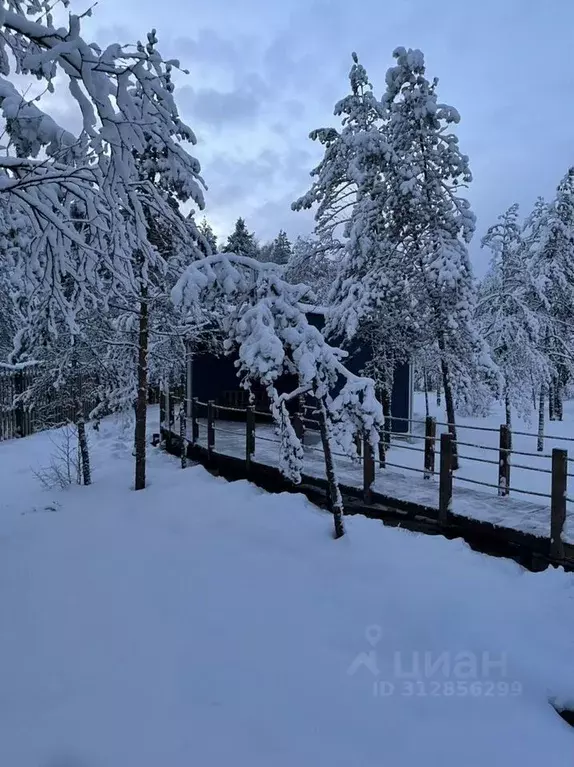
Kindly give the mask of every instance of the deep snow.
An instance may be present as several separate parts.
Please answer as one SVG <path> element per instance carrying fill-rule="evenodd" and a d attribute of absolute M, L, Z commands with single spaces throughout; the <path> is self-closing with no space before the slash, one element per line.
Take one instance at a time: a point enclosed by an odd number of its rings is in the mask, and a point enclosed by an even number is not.
<path fill-rule="evenodd" d="M 532 575 L 512 562 L 478 555 L 461 542 L 409 533 L 356 517 L 347 520 L 348 536 L 336 542 L 331 538 L 331 519 L 298 495 L 268 495 L 245 482 L 230 484 L 195 466 L 182 471 L 175 460 L 150 448 L 149 489 L 135 494 L 130 488 L 133 471 L 130 438 L 107 420 L 98 435 L 91 431 L 95 485 L 63 491 L 42 491 L 29 468 L 47 462 L 51 447 L 48 433 L 0 445 L 0 765 L 8 767 L 204 767 L 350 767 L 478 766 L 571 767 L 574 756 L 574 732 L 551 708 L 549 698 L 574 705 L 574 575 L 555 570 Z M 416 681 L 399 676 L 419 661 L 421 673 Z M 452 666 L 424 669 L 425 656 L 432 663 L 441 657 Z M 478 662 L 477 674 L 468 679 L 462 673 L 474 657 Z"/>

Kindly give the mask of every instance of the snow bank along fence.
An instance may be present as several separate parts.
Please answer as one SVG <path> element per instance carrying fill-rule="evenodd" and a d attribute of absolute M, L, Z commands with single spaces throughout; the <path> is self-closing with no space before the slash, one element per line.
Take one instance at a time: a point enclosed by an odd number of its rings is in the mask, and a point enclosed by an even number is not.
<path fill-rule="evenodd" d="M 440 527 L 448 528 L 457 516 L 452 513 L 453 480 L 497 490 L 499 497 L 513 493 L 544 499 L 550 510 L 550 537 L 548 553 L 551 562 L 560 563 L 574 556 L 574 547 L 564 543 L 562 534 L 566 519 L 567 489 L 570 459 L 565 449 L 555 447 L 550 454 L 513 450 L 511 430 L 504 424 L 498 429 L 476 426 L 459 427 L 477 432 L 498 432 L 498 447 L 460 440 L 455 444 L 452 434 L 446 430 L 437 436 L 437 427 L 450 428 L 448 424 L 427 416 L 424 420 L 408 419 L 410 426 L 424 427 L 424 433 L 399 434 L 391 443 L 392 432 L 388 429 L 382 433 L 376 457 L 369 442 L 358 437 L 357 445 L 362 467 L 362 502 L 368 507 L 383 496 L 373 490 L 377 469 L 395 468 L 418 472 L 428 481 L 438 478 L 436 518 Z M 230 429 L 228 421 L 244 421 L 246 425 L 243 463 L 248 476 L 254 460 L 256 440 L 279 445 L 279 440 L 257 433 L 256 421 L 273 423 L 269 412 L 258 411 L 253 407 L 232 407 L 220 405 L 213 401 L 201 402 L 197 398 L 187 399 L 181 390 L 160 395 L 160 420 L 164 437 L 168 434 L 171 450 L 181 456 L 182 468 L 187 465 L 188 447 L 204 449 L 208 467 L 226 452 L 216 452 L 216 433 L 238 438 L 242 435 L 236 430 Z M 511 471 L 513 467 L 547 475 L 547 492 L 530 490 L 511 484 Z M 496 483 L 462 476 L 458 461 L 479 461 L 490 467 Z M 306 427 L 316 430 L 317 422 L 308 406 L 293 416 L 293 424 L 298 436 L 304 440 Z M 391 448 L 420 453 L 420 466 L 390 462 L 387 457 Z M 551 469 L 512 462 L 512 455 L 551 459 Z M 491 451 L 492 457 L 486 458 L 461 454 L 459 449 L 468 447 Z M 206 430 L 205 449 L 199 445 L 200 427 Z M 323 454 L 322 448 L 306 445 L 307 449 Z M 537 439 L 537 435 L 524 432 L 513 433 Z M 333 451 L 336 457 L 349 460 L 348 456 Z M 395 498 L 399 508 L 409 503 Z M 173 434 L 176 438 L 177 447 L 171 444 Z M 553 437 L 569 442 L 574 439 Z M 508 528 L 503 528 L 507 534 L 512 534 Z M 176 412 L 179 424 L 176 430 Z M 477 520 L 472 521 L 478 525 L 483 524 Z"/>
<path fill-rule="evenodd" d="M 77 415 L 76 408 L 71 404 L 62 404 L 56 400 L 51 389 L 47 387 L 29 403 L 21 398 L 34 383 L 35 371 L 34 366 L 29 366 L 21 369 L 0 368 L 0 441 L 13 438 L 27 436 L 35 432 L 63 425 L 76 420 Z M 95 400 L 83 403 L 84 414 L 85 418 L 96 405 Z"/>

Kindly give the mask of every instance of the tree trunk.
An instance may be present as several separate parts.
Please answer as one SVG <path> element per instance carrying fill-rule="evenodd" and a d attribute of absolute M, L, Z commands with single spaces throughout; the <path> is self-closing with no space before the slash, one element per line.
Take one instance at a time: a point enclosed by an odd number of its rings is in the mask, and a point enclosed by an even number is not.
<path fill-rule="evenodd" d="M 440 408 L 441 406 L 441 388 L 440 377 L 441 376 L 437 375 L 437 381 L 436 402 L 436 406 Z"/>
<path fill-rule="evenodd" d="M 505 422 L 509 429 L 511 428 L 511 404 L 510 397 L 507 386 L 505 386 L 506 390 L 505 395 Z"/>
<path fill-rule="evenodd" d="M 562 385 L 560 381 L 558 381 L 556 390 L 555 395 L 555 412 L 556 420 L 563 421 L 563 390 Z"/>
<path fill-rule="evenodd" d="M 556 420 L 555 413 L 555 396 L 557 385 L 556 379 L 554 377 L 550 383 L 549 387 L 548 396 L 548 416 L 550 421 Z"/>
<path fill-rule="evenodd" d="M 139 323 L 137 374 L 138 387 L 137 391 L 136 410 L 135 433 L 135 490 L 145 489 L 146 483 L 146 431 L 147 409 L 148 363 L 148 338 L 149 334 L 147 289 L 142 287 L 141 292 Z"/>
<path fill-rule="evenodd" d="M 82 480 L 84 485 L 91 485 L 91 472 L 89 450 L 84 417 L 83 419 L 83 412 L 79 417 L 76 424 L 77 428 L 78 442 L 81 462 Z"/>
<path fill-rule="evenodd" d="M 329 498 L 334 520 L 334 538 L 340 538 L 345 534 L 343 518 L 344 511 L 342 499 L 335 471 L 332 452 L 329 439 L 325 406 L 323 400 L 319 400 L 318 412 L 320 431 L 324 456 Z"/>
<path fill-rule="evenodd" d="M 381 401 L 384 418 L 384 426 L 383 441 L 386 447 L 389 448 L 391 441 L 391 431 L 392 427 L 391 414 L 391 398 L 389 393 L 389 389 L 385 386 L 381 390 Z"/>
<path fill-rule="evenodd" d="M 74 370 L 73 388 L 75 423 L 77 431 L 79 464 L 78 469 L 79 478 L 78 482 L 81 480 L 84 485 L 91 485 L 91 472 L 88 439 L 86 433 L 83 402 L 84 398 L 83 381 L 82 375 L 78 373 L 78 365 L 77 354 L 74 348 L 72 360 L 72 366 Z"/>
<path fill-rule="evenodd" d="M 542 452 L 544 448 L 544 431 L 545 413 L 544 409 L 545 401 L 545 388 L 542 384 L 540 388 L 539 399 L 539 405 L 538 412 L 539 410 L 538 427 L 537 451 Z"/>
<path fill-rule="evenodd" d="M 452 449 L 452 461 L 451 463 L 453 471 L 459 469 L 458 456 L 457 435 L 455 417 L 454 401 L 451 384 L 449 378 L 448 366 L 445 360 L 441 360 L 442 381 L 444 390 L 446 411 L 447 416 L 448 430 L 452 438 L 451 451 Z"/>
<path fill-rule="evenodd" d="M 425 417 L 429 418 L 430 412 L 429 407 L 428 384 L 428 377 L 427 372 L 425 367 L 423 370 L 423 380 L 425 400 Z"/>

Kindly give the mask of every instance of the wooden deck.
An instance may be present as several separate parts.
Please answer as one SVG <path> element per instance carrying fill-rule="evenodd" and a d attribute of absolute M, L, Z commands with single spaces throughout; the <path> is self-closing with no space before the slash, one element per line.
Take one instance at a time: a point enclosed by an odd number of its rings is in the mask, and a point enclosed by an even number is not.
<path fill-rule="evenodd" d="M 452 511 L 444 524 L 438 520 L 438 483 L 407 477 L 385 470 L 374 485 L 371 502 L 365 504 L 358 468 L 344 470 L 340 464 L 338 469 L 346 514 L 358 514 L 381 521 L 385 524 L 427 534 L 442 535 L 448 539 L 461 538 L 476 551 L 491 555 L 511 558 L 529 570 L 539 571 L 553 564 L 574 572 L 574 544 L 566 538 L 564 542 L 564 558 L 558 559 L 550 553 L 550 511 L 547 507 L 509 498 L 500 498 L 464 488 L 455 489 Z M 199 435 L 194 445 L 188 432 L 186 442 L 186 454 L 189 459 L 203 465 L 209 470 L 231 481 L 247 479 L 269 492 L 302 492 L 311 502 L 324 509 L 328 508 L 326 485 L 322 463 L 322 452 L 311 445 L 306 448 L 307 458 L 301 484 L 296 485 L 283 476 L 278 467 L 278 445 L 272 427 L 262 426 L 257 428 L 257 449 L 248 466 L 245 459 L 245 423 L 218 422 L 216 446 L 212 451 L 207 448 L 205 423 L 200 423 Z M 168 453 L 181 456 L 181 441 L 178 433 L 162 429 L 162 440 Z M 527 529 L 520 529 L 521 519 Z M 477 517 L 471 511 L 478 508 Z"/>

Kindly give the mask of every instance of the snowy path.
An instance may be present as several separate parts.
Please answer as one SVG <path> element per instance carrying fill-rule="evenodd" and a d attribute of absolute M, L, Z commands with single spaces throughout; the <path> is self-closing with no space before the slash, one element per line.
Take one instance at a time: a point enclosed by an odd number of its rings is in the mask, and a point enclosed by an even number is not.
<path fill-rule="evenodd" d="M 532 499 L 516 493 L 503 499 L 487 488 L 474 489 L 455 477 L 453 491 L 453 512 L 463 516 L 548 538 L 550 534 L 550 499 Z M 377 468 L 374 488 L 377 492 L 395 498 L 438 508 L 438 477 L 425 481 L 420 471 L 409 470 L 409 466 L 423 468 L 423 453 L 404 449 L 413 446 L 407 442 L 394 441 L 387 458 L 390 463 L 405 461 L 406 469 Z M 245 455 L 245 423 L 216 420 L 216 451 L 243 459 Z M 255 460 L 273 466 L 279 466 L 279 446 L 273 426 L 257 424 Z M 315 442 L 305 447 L 305 474 L 325 478 L 323 453 L 316 435 L 307 432 L 306 440 Z M 363 477 L 362 465 L 344 457 L 336 457 L 338 478 L 342 483 L 352 487 L 362 487 Z M 484 478 L 485 468 L 498 470 L 488 465 L 463 460 L 459 474 L 473 478 Z M 532 483 L 532 473 L 522 470 L 523 480 L 543 492 L 545 483 L 549 483 L 550 475 L 536 474 Z M 563 537 L 565 541 L 574 543 L 574 504 L 569 503 L 567 520 Z M 207 446 L 206 421 L 199 418 L 199 445 Z M 188 438 L 191 439 L 191 426 L 188 424 Z M 173 430 L 179 431 L 178 419 Z M 464 455 L 470 451 L 466 448 L 460 452 Z M 475 455 L 486 451 L 475 450 Z M 436 464 L 438 470 L 438 454 Z"/>
<path fill-rule="evenodd" d="M 51 447 L 47 434 L 0 445 L 2 491 L 0 501 L 0 762 L 7 767 L 189 767 L 318 767 L 441 765 L 445 767 L 572 766 L 574 734 L 547 703 L 552 696 L 574 706 L 574 575 L 552 570 L 533 575 L 512 562 L 476 555 L 461 542 L 410 533 L 357 517 L 348 520 L 348 536 L 333 542 L 329 517 L 295 494 L 267 495 L 246 482 L 226 483 L 197 466 L 182 471 L 174 458 L 150 449 L 149 488 L 137 494 L 129 489 L 133 468 L 130 441 L 105 421 L 98 436 L 92 433 L 95 485 L 66 491 L 43 491 L 29 472 L 31 463 L 47 463 Z M 401 676 L 421 663 L 417 679 Z"/>

